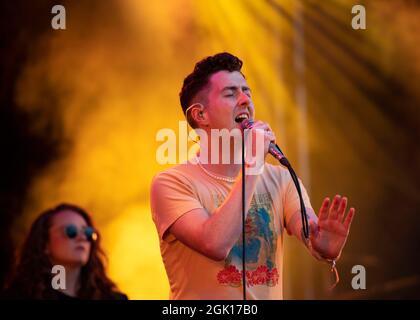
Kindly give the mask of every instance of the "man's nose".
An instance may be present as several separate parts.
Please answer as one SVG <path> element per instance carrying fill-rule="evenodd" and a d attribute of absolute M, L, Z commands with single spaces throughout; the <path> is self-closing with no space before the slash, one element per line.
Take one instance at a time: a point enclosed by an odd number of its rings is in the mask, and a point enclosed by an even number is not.
<path fill-rule="evenodd" d="M 243 91 L 239 91 L 239 102 L 238 104 L 242 106 L 249 106 L 251 102 L 251 98 L 245 93 Z"/>

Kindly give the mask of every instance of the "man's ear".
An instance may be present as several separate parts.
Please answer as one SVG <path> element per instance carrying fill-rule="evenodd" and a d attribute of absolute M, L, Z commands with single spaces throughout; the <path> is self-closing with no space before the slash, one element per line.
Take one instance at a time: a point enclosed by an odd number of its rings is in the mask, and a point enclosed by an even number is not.
<path fill-rule="evenodd" d="M 201 103 L 197 103 L 196 106 L 193 107 L 191 111 L 191 116 L 195 123 L 200 127 L 204 127 L 208 126 L 208 119 L 206 109 Z"/>

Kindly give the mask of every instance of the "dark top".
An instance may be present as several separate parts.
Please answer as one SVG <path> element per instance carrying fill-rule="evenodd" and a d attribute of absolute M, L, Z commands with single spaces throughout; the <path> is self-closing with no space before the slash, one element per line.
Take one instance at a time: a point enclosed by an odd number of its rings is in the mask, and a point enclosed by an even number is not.
<path fill-rule="evenodd" d="M 34 297 L 26 296 L 16 289 L 10 288 L 0 293 L 0 299 L 9 300 L 30 300 L 35 299 Z M 46 294 L 45 300 L 81 300 L 81 298 L 68 295 L 58 290 L 55 290 L 51 288 Z M 103 300 L 128 300 L 128 296 L 120 292 L 111 292 L 108 296 L 103 298 Z M 36 299 L 42 299 L 41 297 Z"/>

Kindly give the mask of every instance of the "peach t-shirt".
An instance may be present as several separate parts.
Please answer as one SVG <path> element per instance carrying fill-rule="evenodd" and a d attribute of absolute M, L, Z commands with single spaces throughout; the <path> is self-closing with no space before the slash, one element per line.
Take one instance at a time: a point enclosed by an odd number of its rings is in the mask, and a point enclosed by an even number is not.
<path fill-rule="evenodd" d="M 196 208 L 204 208 L 210 215 L 221 205 L 231 190 L 233 183 L 219 180 L 207 175 L 199 165 L 186 162 L 158 174 L 154 177 L 151 188 L 151 212 L 159 235 L 161 253 L 170 285 L 170 299 L 243 299 L 242 278 L 242 234 L 224 261 L 215 261 L 188 247 L 166 230 L 182 215 Z M 300 202 L 295 186 L 287 169 L 265 163 L 264 172 L 259 177 L 245 224 L 246 234 L 246 269 L 247 299 L 282 299 L 283 237 L 283 233 L 293 214 L 300 212 Z M 302 193 L 306 208 L 312 208 L 306 191 L 301 182 Z"/>

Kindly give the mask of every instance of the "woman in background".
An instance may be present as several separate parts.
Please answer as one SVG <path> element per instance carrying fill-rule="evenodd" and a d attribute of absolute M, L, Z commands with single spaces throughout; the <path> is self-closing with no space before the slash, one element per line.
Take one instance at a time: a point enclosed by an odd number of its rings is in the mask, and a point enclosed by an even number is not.
<path fill-rule="evenodd" d="M 56 207 L 42 213 L 34 222 L 24 243 L 16 266 L 5 292 L 5 298 L 26 299 L 127 299 L 127 296 L 119 291 L 113 281 L 108 278 L 105 271 L 105 263 L 106 257 L 100 246 L 100 235 L 93 225 L 92 220 L 88 213 L 75 205 L 67 204 L 61 204 Z M 53 288 L 53 278 L 58 275 L 51 272 L 54 265 L 62 265 L 65 270 L 65 289 L 59 288 Z"/>

